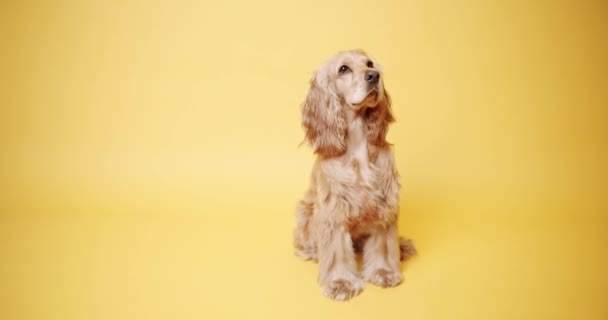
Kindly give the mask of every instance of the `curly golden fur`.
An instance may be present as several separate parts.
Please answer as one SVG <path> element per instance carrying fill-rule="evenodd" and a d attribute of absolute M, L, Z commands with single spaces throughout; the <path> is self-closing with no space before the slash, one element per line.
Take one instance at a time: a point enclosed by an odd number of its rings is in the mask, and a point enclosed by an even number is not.
<path fill-rule="evenodd" d="M 306 131 L 306 138 L 314 148 L 317 158 L 313 168 L 310 187 L 297 206 L 294 239 L 296 254 L 307 260 L 319 261 L 319 280 L 325 296 L 339 300 L 346 300 L 358 294 L 364 288 L 364 280 L 383 287 L 395 286 L 403 281 L 398 262 L 415 252 L 411 241 L 399 238 L 397 224 L 399 208 L 399 182 L 393 154 L 386 137 L 389 124 L 394 122 L 389 94 L 384 88 L 381 67 L 361 50 L 339 52 L 329 59 L 313 76 L 309 92 L 302 106 L 302 123 Z M 355 252 L 362 252 L 363 265 L 360 272 Z"/>

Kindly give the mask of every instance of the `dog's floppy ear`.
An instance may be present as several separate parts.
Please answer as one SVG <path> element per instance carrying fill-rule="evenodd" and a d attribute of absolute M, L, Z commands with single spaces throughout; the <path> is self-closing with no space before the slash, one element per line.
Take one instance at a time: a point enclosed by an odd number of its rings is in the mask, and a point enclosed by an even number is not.
<path fill-rule="evenodd" d="M 302 106 L 302 124 L 306 130 L 306 137 L 315 149 L 315 153 L 324 157 L 331 157 L 340 155 L 344 153 L 346 149 L 346 121 L 344 112 L 340 105 L 339 100 L 337 96 L 329 85 L 328 80 L 323 78 L 323 75 L 317 72 L 310 81 L 310 88 L 306 99 Z"/>
<path fill-rule="evenodd" d="M 368 108 L 365 115 L 366 119 L 367 137 L 369 143 L 381 147 L 387 146 L 386 136 L 389 124 L 395 121 L 395 120 L 392 114 L 391 105 L 391 97 L 385 89 L 382 99 L 378 102 L 378 106 L 375 108 Z"/>

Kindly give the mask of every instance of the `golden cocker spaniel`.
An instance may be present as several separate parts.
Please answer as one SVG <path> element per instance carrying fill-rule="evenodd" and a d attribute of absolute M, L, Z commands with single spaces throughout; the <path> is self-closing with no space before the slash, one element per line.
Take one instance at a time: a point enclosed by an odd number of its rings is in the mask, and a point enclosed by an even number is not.
<path fill-rule="evenodd" d="M 400 239 L 398 235 L 399 192 L 400 188 L 394 157 L 390 145 L 385 139 L 389 124 L 395 121 L 391 109 L 391 100 L 383 84 L 381 67 L 362 50 L 339 52 L 330 59 L 314 74 L 307 97 L 302 106 L 302 122 L 306 132 L 306 137 L 314 148 L 317 158 L 313 168 L 310 187 L 296 208 L 296 228 L 294 232 L 294 242 L 296 254 L 307 260 L 319 261 L 319 280 L 324 295 L 337 300 L 346 300 L 358 294 L 364 288 L 364 280 L 383 287 L 392 287 L 403 281 L 398 262 L 416 252 L 410 240 Z M 356 256 L 356 252 L 362 252 L 362 269 L 360 273 Z"/>

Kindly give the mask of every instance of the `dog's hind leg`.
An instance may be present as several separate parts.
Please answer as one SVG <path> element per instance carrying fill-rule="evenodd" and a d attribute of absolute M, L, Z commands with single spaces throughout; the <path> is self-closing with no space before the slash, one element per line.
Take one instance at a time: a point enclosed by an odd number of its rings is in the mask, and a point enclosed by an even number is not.
<path fill-rule="evenodd" d="M 296 217 L 296 226 L 294 233 L 293 243 L 296 250 L 295 254 L 306 260 L 312 260 L 317 261 L 317 244 L 315 230 L 313 224 L 313 220 L 314 200 L 312 192 L 309 189 L 302 200 L 297 203 L 295 215 Z"/>

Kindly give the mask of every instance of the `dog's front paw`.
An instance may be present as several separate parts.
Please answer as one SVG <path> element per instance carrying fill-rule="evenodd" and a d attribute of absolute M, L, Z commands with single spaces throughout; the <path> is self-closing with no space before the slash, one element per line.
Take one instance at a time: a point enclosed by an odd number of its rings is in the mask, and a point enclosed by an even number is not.
<path fill-rule="evenodd" d="M 366 277 L 366 280 L 378 286 L 385 287 L 393 287 L 399 284 L 403 280 L 403 276 L 400 272 L 385 270 L 387 269 L 382 269 L 372 272 L 370 276 Z"/>
<path fill-rule="evenodd" d="M 359 280 L 359 279 L 352 281 L 342 279 L 338 279 L 331 282 L 323 288 L 323 295 L 330 298 L 337 300 L 344 301 L 349 299 L 355 296 L 362 290 L 364 286 L 363 281 Z"/>

